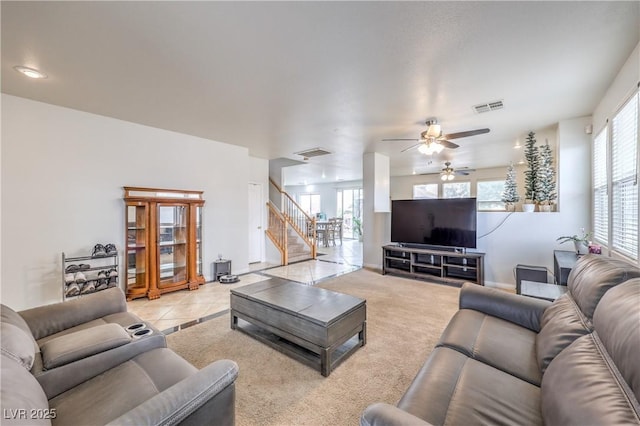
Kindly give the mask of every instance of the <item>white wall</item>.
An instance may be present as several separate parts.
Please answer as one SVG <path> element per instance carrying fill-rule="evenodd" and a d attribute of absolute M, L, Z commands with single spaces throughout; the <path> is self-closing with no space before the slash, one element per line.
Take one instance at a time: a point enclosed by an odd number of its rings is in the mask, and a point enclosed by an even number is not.
<path fill-rule="evenodd" d="M 639 43 L 625 63 L 608 89 L 593 113 L 593 133 L 594 137 L 606 124 L 606 120 L 611 118 L 627 99 L 637 88 L 640 81 L 640 43 Z"/>
<path fill-rule="evenodd" d="M 248 234 L 248 179 L 265 179 L 249 171 L 256 160 L 249 160 L 248 149 L 2 94 L 2 266 L 1 301 L 15 309 L 22 309 L 61 300 L 61 252 L 76 255 L 90 254 L 95 243 L 115 243 L 119 249 L 125 245 L 123 186 L 134 186 L 202 190 L 206 201 L 203 220 L 205 275 L 210 280 L 211 269 L 209 265 L 219 253 L 232 260 L 234 273 L 247 272 Z"/>
<path fill-rule="evenodd" d="M 558 147 L 556 157 L 558 168 L 559 211 L 551 213 L 532 213 L 478 212 L 478 244 L 477 251 L 485 252 L 485 279 L 488 286 L 515 287 L 513 268 L 518 264 L 545 266 L 553 272 L 553 249 L 572 250 L 570 246 L 556 244 L 556 238 L 562 235 L 572 235 L 578 233 L 581 227 L 589 228 L 590 219 L 590 136 L 584 133 L 584 127 L 591 122 L 589 117 L 561 121 L 553 130 L 547 129 L 535 132 L 538 145 L 544 143 L 545 138 Z M 411 199 L 413 184 L 439 182 L 438 176 L 406 176 L 391 178 L 391 199 Z M 469 176 L 472 189 L 472 196 L 475 196 L 475 185 L 478 180 L 495 178 L 504 180 L 507 169 L 503 168 L 481 169 Z M 523 175 L 524 167 L 520 166 L 518 170 L 518 182 L 519 194 L 523 192 Z M 489 236 L 481 237 L 490 232 Z"/>

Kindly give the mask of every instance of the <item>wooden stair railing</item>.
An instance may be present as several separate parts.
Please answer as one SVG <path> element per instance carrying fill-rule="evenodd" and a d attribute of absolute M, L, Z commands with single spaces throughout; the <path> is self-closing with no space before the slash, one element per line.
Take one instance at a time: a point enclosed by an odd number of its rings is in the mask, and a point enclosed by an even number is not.
<path fill-rule="evenodd" d="M 296 232 L 309 247 L 313 259 L 317 259 L 316 232 L 316 219 L 308 215 L 285 190 L 284 192 L 270 177 L 269 181 L 281 195 L 281 209 L 282 215 L 287 222 Z"/>
<path fill-rule="evenodd" d="M 268 227 L 266 233 L 269 238 L 280 252 L 281 254 L 281 265 L 288 265 L 288 252 L 287 248 L 288 242 L 287 223 L 285 219 L 274 204 L 270 200 L 267 204 L 268 212 Z"/>

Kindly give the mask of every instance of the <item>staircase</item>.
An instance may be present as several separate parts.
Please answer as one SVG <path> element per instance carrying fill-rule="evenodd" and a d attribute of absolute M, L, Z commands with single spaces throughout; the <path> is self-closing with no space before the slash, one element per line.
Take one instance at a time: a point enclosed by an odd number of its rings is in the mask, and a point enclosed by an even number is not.
<path fill-rule="evenodd" d="M 281 265 L 287 265 L 290 263 L 311 259 L 315 259 L 317 256 L 316 248 L 315 219 L 306 214 L 292 198 L 289 194 L 282 190 L 274 181 L 270 179 L 270 183 L 281 194 L 281 209 L 271 201 L 267 204 L 268 212 L 268 228 L 266 232 L 267 236 L 280 252 L 281 256 Z"/>

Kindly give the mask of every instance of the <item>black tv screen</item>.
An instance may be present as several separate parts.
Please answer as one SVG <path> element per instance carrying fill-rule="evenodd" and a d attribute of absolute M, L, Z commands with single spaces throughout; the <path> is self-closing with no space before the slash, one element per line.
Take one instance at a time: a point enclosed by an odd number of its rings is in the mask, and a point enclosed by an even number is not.
<path fill-rule="evenodd" d="M 457 198 L 453 199 L 432 199 L 392 200 L 391 221 L 391 241 L 401 243 L 468 248 L 476 248 L 477 211 L 475 198 Z"/>

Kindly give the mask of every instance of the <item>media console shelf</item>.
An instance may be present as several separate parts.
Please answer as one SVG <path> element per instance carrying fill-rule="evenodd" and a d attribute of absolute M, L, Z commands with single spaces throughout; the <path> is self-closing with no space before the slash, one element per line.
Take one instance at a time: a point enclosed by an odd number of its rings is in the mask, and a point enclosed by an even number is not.
<path fill-rule="evenodd" d="M 484 253 L 476 252 L 461 253 L 450 251 L 401 247 L 396 245 L 384 245 L 383 250 L 383 274 L 394 274 L 426 279 L 436 279 L 455 284 L 461 285 L 465 282 L 473 282 L 480 285 L 484 285 Z"/>

